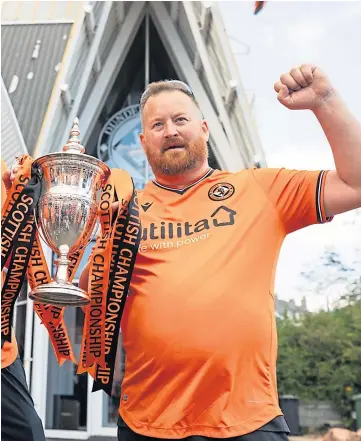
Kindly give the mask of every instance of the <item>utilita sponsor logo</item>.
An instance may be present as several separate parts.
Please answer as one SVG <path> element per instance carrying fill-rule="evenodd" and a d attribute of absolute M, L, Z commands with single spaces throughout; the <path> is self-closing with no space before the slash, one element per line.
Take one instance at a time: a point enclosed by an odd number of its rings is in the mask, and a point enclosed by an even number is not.
<path fill-rule="evenodd" d="M 161 222 L 158 224 L 152 223 L 142 229 L 142 241 L 152 240 L 180 238 L 202 232 L 208 230 L 213 227 L 225 227 L 234 225 L 237 212 L 225 206 L 220 206 L 207 218 L 201 219 L 192 224 L 189 222 L 180 223 L 166 222 Z"/>

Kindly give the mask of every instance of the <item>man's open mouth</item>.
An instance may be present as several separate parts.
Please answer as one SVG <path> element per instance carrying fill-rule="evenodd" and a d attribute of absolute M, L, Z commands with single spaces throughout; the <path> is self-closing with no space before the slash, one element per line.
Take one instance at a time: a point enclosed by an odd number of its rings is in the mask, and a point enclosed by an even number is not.
<path fill-rule="evenodd" d="M 182 149 L 184 148 L 184 145 L 172 145 L 174 146 L 169 146 L 165 148 L 165 151 L 171 150 Z"/>

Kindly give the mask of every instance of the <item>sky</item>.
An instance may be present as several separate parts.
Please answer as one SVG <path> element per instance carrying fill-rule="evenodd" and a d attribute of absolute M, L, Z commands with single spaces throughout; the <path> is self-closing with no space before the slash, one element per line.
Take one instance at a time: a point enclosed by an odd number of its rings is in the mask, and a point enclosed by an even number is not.
<path fill-rule="evenodd" d="M 325 72 L 356 118 L 361 122 L 361 1 L 350 2 L 344 1 L 269 1 L 256 17 L 253 13 L 254 1 L 220 1 L 219 6 L 240 74 L 241 80 L 252 106 L 255 118 L 268 166 L 313 170 L 335 168 L 331 150 L 325 136 L 314 115 L 309 111 L 289 111 L 277 101 L 273 86 L 283 72 L 288 72 L 293 66 L 308 63 L 315 64 Z M 279 298 L 286 300 L 294 299 L 298 305 L 305 295 L 308 309 L 313 311 L 333 307 L 348 283 L 361 273 L 361 210 L 355 210 L 335 217 L 331 224 L 311 226 L 291 234 L 285 240 L 280 256 L 276 275 L 275 290 Z M 323 265 L 321 259 L 326 249 L 339 254 L 342 264 L 351 270 L 343 273 L 345 280 L 334 282 L 341 272 Z M 312 272 L 312 279 L 307 279 L 300 274 Z M 318 284 L 324 288 L 321 293 L 316 293 Z"/>

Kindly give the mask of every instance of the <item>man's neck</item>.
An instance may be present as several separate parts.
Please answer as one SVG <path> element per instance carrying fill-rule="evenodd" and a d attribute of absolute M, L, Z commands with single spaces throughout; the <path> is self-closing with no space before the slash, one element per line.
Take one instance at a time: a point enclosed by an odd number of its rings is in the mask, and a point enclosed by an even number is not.
<path fill-rule="evenodd" d="M 178 175 L 169 175 L 157 174 L 156 178 L 156 182 L 164 186 L 176 189 L 184 188 L 192 184 L 197 181 L 203 176 L 205 175 L 210 168 L 208 162 L 201 167 L 196 169 L 186 171 Z"/>

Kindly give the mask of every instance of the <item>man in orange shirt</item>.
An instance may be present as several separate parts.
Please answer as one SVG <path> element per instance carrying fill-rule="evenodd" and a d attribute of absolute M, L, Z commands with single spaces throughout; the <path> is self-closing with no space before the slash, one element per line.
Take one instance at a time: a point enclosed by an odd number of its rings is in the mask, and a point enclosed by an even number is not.
<path fill-rule="evenodd" d="M 33 401 L 29 392 L 23 366 L 18 354 L 18 350 L 14 332 L 12 330 L 12 338 L 10 342 L 4 341 L 1 342 L 1 440 L 6 441 L 45 441 L 45 437 L 41 420 L 35 410 Z M 1 159 L 1 204 L 3 205 L 6 199 L 7 191 L 11 186 L 10 170 L 7 170 L 5 162 Z M 2 282 L 4 276 L 2 273 Z"/>
<path fill-rule="evenodd" d="M 141 141 L 157 180 L 148 183 L 139 196 L 142 227 L 142 238 L 121 323 L 126 360 L 119 410 L 118 439 L 124 441 L 160 439 L 188 439 L 193 441 L 230 438 L 236 441 L 287 441 L 288 428 L 278 404 L 276 377 L 277 339 L 274 309 L 274 280 L 277 260 L 283 240 L 287 234 L 312 224 L 327 222 L 335 215 L 361 206 L 361 127 L 347 109 L 323 72 L 315 66 L 302 65 L 281 76 L 275 87 L 280 103 L 292 110 L 309 109 L 315 114 L 329 141 L 335 159 L 336 171 L 301 171 L 281 169 L 249 169 L 234 173 L 212 170 L 208 164 L 208 126 L 189 87 L 180 81 L 167 81 L 149 84 L 141 99 L 143 131 Z M 80 287 L 88 288 L 88 265 L 81 276 Z"/>

